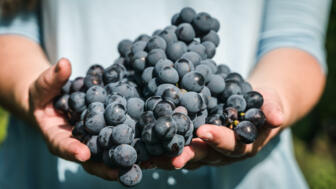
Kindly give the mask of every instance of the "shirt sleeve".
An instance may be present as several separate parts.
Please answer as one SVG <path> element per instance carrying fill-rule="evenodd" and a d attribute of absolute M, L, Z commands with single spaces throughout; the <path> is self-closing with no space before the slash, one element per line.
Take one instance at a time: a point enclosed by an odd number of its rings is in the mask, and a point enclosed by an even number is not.
<path fill-rule="evenodd" d="M 39 16 L 38 12 L 21 12 L 16 15 L 12 17 L 1 17 L 0 15 L 0 35 L 9 34 L 20 35 L 28 38 L 40 44 L 42 43 L 41 30 L 39 20 Z"/>
<path fill-rule="evenodd" d="M 331 0 L 265 0 L 263 24 L 260 35 L 259 46 L 257 54 L 257 61 L 266 53 L 277 48 L 289 47 L 290 48 L 297 48 L 307 52 L 316 58 L 325 73 L 327 72 L 324 42 L 328 20 L 331 2 Z"/>

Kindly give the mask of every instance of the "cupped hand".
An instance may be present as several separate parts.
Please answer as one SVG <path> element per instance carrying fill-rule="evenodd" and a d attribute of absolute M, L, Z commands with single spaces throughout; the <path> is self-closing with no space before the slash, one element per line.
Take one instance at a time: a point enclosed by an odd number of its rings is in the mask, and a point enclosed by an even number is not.
<path fill-rule="evenodd" d="M 261 109 L 264 113 L 268 122 L 258 130 L 258 136 L 255 142 L 249 144 L 245 144 L 237 141 L 234 131 L 224 126 L 206 125 L 202 125 L 196 132 L 198 138 L 194 138 L 190 145 L 185 147 L 182 154 L 171 159 L 159 160 L 154 162 L 160 167 L 169 169 L 173 168 L 178 169 L 183 167 L 192 169 L 197 168 L 203 165 L 212 165 L 216 166 L 229 164 L 238 161 L 254 156 L 258 152 L 275 136 L 283 129 L 286 124 L 287 116 L 285 113 L 286 108 L 284 101 L 277 92 L 277 91 L 271 88 L 257 88 L 256 90 L 264 96 L 264 103 Z"/>
<path fill-rule="evenodd" d="M 89 161 L 90 157 L 90 152 L 89 148 L 78 140 L 72 137 L 72 127 L 61 114 L 58 113 L 53 106 L 53 99 L 59 94 L 62 87 L 69 78 L 71 74 L 71 65 L 69 60 L 63 58 L 58 61 L 58 63 L 50 67 L 41 74 L 29 87 L 29 113 L 32 118 L 34 123 L 40 130 L 46 142 L 51 153 L 65 159 L 81 163 L 86 171 L 92 174 L 108 180 L 115 180 L 117 177 L 117 172 L 100 163 Z"/>

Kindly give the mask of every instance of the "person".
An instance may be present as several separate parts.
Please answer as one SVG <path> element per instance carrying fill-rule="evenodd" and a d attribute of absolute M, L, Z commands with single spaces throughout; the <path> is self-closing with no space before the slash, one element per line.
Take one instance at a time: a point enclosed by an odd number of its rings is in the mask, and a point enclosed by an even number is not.
<path fill-rule="evenodd" d="M 61 86 L 70 78 L 83 75 L 90 65 L 97 62 L 105 66 L 110 65 L 117 56 L 116 46 L 120 40 L 126 38 L 133 39 L 142 33 L 151 34 L 156 28 L 163 28 L 169 24 L 171 16 L 186 6 L 192 7 L 198 12 L 205 11 L 219 19 L 221 26 L 219 33 L 221 40 L 215 59 L 218 63 L 225 62 L 235 71 L 240 73 L 250 81 L 254 88 L 264 96 L 264 104 L 262 108 L 268 121 L 267 128 L 260 133 L 255 143 L 243 146 L 236 143 L 232 131 L 224 127 L 201 126 L 197 131 L 198 139 L 194 139 L 191 145 L 185 148 L 181 155 L 166 162 L 159 161 L 153 162 L 147 167 L 175 168 L 174 172 L 157 169 L 145 170 L 143 180 L 136 188 L 169 188 L 172 184 L 176 188 L 308 188 L 293 155 L 291 134 L 289 126 L 309 112 L 319 99 L 324 87 L 327 69 L 324 51 L 324 39 L 330 4 L 329 0 L 292 0 L 222 1 L 158 1 L 150 0 L 138 2 L 132 1 L 111 1 L 41 0 L 36 11 L 25 11 L 21 9 L 10 16 L 2 16 L 0 24 L 0 99 L 1 105 L 11 112 L 8 129 L 8 136 L 0 148 L 0 188 L 121 188 L 120 183 L 108 181 L 117 179 L 117 172 L 101 164 L 88 161 L 90 157 L 89 149 L 83 144 L 71 137 L 71 127 L 53 108 L 52 99 L 59 94 Z M 2 2 L 2 13 L 16 3 L 27 5 L 30 1 L 13 1 Z M 104 180 L 95 177 L 90 174 L 103 178 Z"/>

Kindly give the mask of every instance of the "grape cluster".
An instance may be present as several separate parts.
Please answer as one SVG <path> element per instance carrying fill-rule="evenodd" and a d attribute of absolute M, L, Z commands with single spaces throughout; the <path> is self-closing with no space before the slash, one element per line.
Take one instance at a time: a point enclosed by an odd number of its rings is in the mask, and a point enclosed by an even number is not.
<path fill-rule="evenodd" d="M 104 68 L 97 64 L 90 67 L 85 77 L 79 77 L 66 83 L 62 88 L 61 95 L 56 98 L 54 105 L 57 110 L 66 116 L 70 124 L 74 125 L 72 132 L 73 136 L 84 143 L 89 147 L 93 160 L 103 162 L 110 167 L 119 169 L 119 181 L 126 186 L 134 186 L 142 180 L 142 173 L 138 164 L 147 161 L 154 156 L 166 156 L 173 157 L 182 153 L 184 146 L 189 145 L 195 135 L 196 129 L 206 123 L 230 128 L 234 130 L 237 140 L 244 143 L 252 143 L 256 139 L 258 127 L 264 125 L 266 119 L 261 109 L 263 102 L 263 96 L 252 89 L 251 85 L 239 74 L 231 71 L 229 67 L 223 64 L 217 65 L 213 58 L 220 41 L 217 33 L 220 26 L 218 20 L 203 12 L 197 14 L 192 8 L 186 7 L 172 17 L 171 24 L 162 30 L 156 30 L 151 36 L 143 34 L 133 41 L 126 39 L 117 44 L 120 56 L 111 66 Z"/>

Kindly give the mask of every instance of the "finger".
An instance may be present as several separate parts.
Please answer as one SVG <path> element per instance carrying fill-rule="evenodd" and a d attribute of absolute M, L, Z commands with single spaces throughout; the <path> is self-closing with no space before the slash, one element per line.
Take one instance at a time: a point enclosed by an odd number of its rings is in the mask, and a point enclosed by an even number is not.
<path fill-rule="evenodd" d="M 226 127 L 221 126 L 207 125 L 202 125 L 202 126 L 198 128 L 196 132 L 197 136 L 203 140 L 216 150 L 230 157 L 241 157 L 247 153 L 249 149 L 247 147 L 249 146 L 244 144 L 237 142 L 235 136 L 234 131 Z"/>
<path fill-rule="evenodd" d="M 118 179 L 118 170 L 116 169 L 112 169 L 105 165 L 106 164 L 90 161 L 89 161 L 82 164 L 83 168 L 89 173 L 96 176 L 100 177 L 106 180 L 109 180 L 114 181 Z"/>
<path fill-rule="evenodd" d="M 176 157 L 172 158 L 171 164 L 176 168 L 174 169 L 180 169 L 184 167 L 188 162 L 195 162 L 199 161 L 207 156 L 209 147 L 207 143 L 198 138 L 194 138 L 190 145 L 185 147 L 181 155 L 180 155 Z"/>
<path fill-rule="evenodd" d="M 32 98 L 38 100 L 33 104 L 39 106 L 44 106 L 60 93 L 60 90 L 65 83 L 69 78 L 71 74 L 71 65 L 68 59 L 63 58 L 59 60 L 57 64 L 50 67 L 41 74 L 34 83 L 31 87 L 30 92 L 30 94 L 34 97 Z"/>
<path fill-rule="evenodd" d="M 41 128 L 42 132 L 46 139 L 49 146 L 50 151 L 54 154 L 63 158 L 71 161 L 84 162 L 90 159 L 90 151 L 88 147 L 87 146 L 76 139 L 72 137 L 71 130 L 71 126 L 64 124 L 62 125 L 61 124 L 54 126 L 50 126 L 46 125 L 46 127 Z M 58 118 L 54 118 L 49 120 L 51 122 L 56 122 Z"/>

